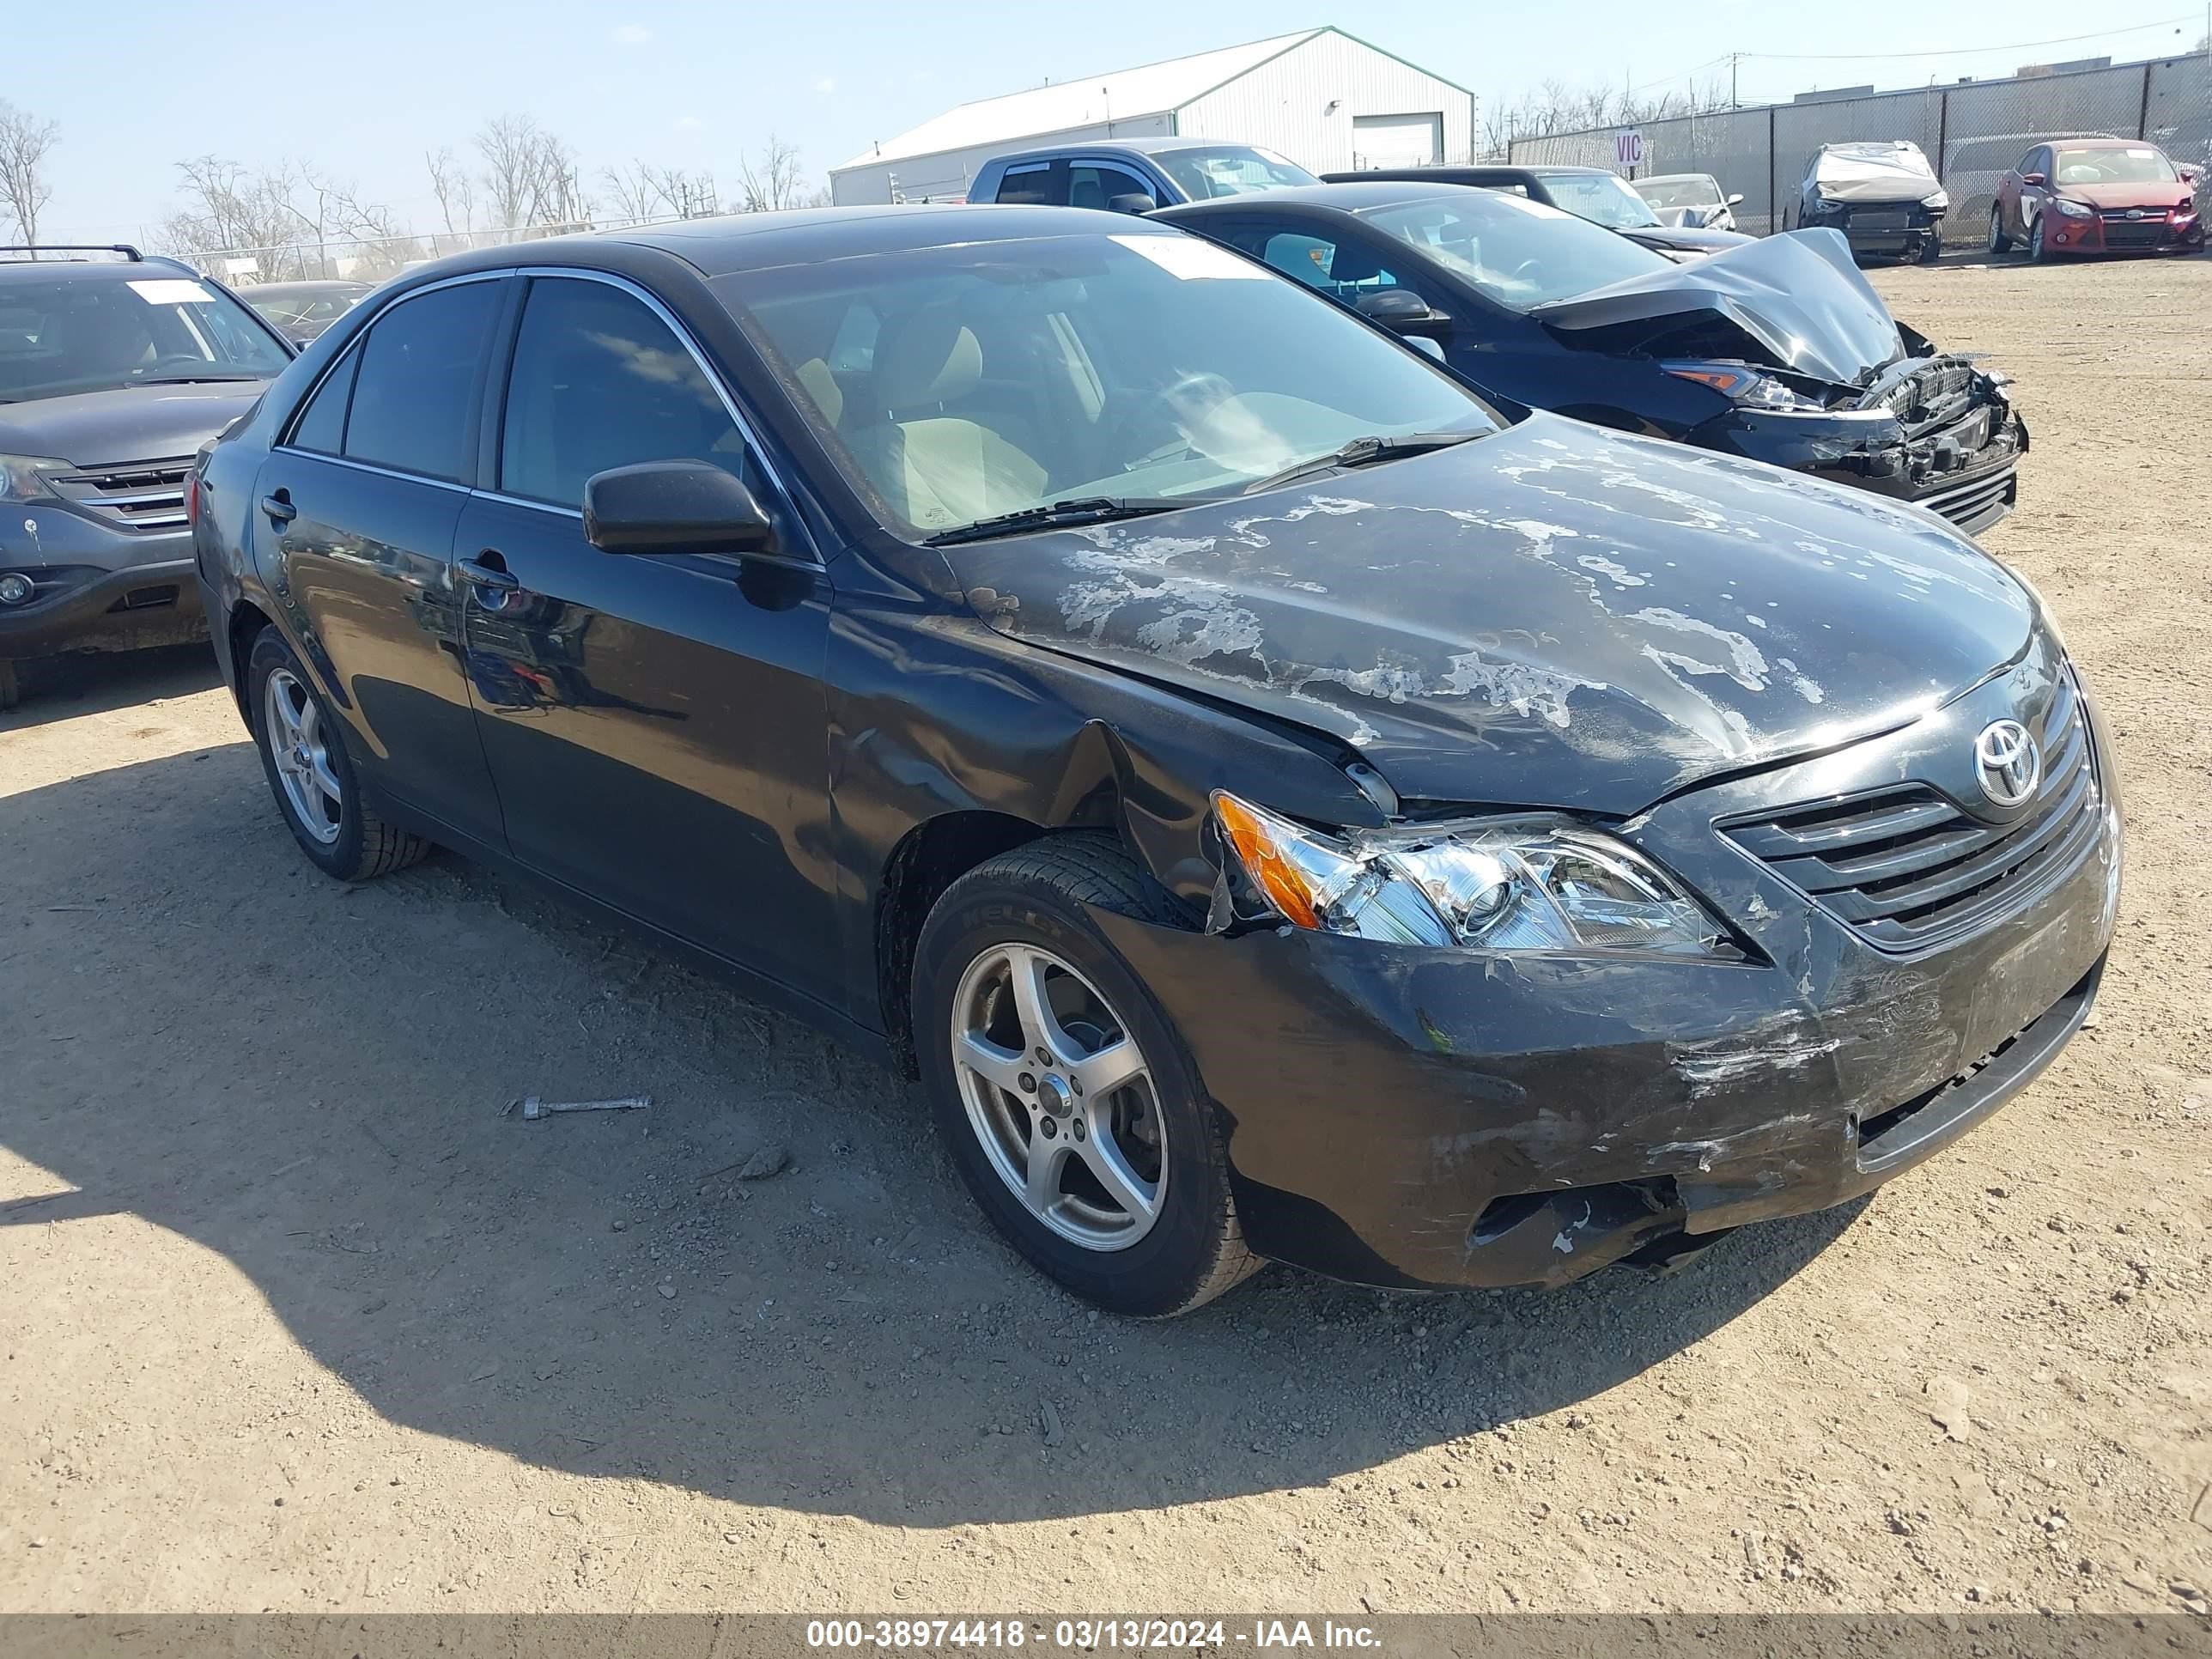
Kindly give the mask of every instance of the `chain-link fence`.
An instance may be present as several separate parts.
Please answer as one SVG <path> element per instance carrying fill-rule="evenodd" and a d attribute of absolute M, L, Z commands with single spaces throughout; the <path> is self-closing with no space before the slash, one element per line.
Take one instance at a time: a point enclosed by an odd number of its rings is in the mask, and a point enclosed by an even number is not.
<path fill-rule="evenodd" d="M 2033 143 L 2043 139 L 2092 135 L 2144 139 L 2159 145 L 2179 164 L 2197 166 L 2199 206 L 2212 203 L 2212 58 L 2201 53 L 2175 58 L 1855 97 L 1826 98 L 1640 123 L 1645 161 L 1630 176 L 1705 172 L 1744 200 L 1734 210 L 1739 228 L 1755 235 L 1794 226 L 1801 183 L 1814 154 L 1824 143 L 1907 139 L 1917 143 L 1934 163 L 1952 201 L 1944 231 L 1948 242 L 1978 243 L 1985 235 L 1996 186 Z M 1516 163 L 1615 167 L 1617 126 L 1510 141 L 1509 158 Z"/>

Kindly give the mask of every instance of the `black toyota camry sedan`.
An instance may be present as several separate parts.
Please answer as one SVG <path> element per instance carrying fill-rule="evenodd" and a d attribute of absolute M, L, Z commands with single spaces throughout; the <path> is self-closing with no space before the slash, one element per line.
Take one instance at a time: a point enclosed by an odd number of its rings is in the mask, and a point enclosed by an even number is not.
<path fill-rule="evenodd" d="M 1451 184 L 1374 181 L 1316 185 L 1159 210 L 1158 217 L 1218 239 L 1413 337 L 1433 340 L 1449 362 L 1487 393 L 1593 422 L 1777 465 L 1930 508 L 1971 532 L 1990 526 L 2013 508 L 2028 434 L 2008 394 L 2008 380 L 1970 356 L 1941 351 L 1895 319 L 1858 270 L 1841 234 L 1820 228 L 1735 245 L 1684 264 L 1557 209 L 1504 192 Z"/>
<path fill-rule="evenodd" d="M 189 497 L 218 651 L 291 836 L 333 878 L 377 876 L 440 843 L 550 883 L 920 1078 L 980 1207 L 1042 1269 L 1110 1309 L 1158 1316 L 1195 1307 L 1269 1257 L 1385 1286 L 1547 1285 L 1859 1194 L 1958 1139 L 2045 1066 L 2088 1012 L 2112 929 L 2121 860 L 2109 759 L 2091 702 L 2033 592 L 1935 516 L 1751 464 L 1540 414 L 1507 418 L 1420 353 L 1305 287 L 1169 226 L 1072 210 L 908 207 L 750 216 L 475 252 L 413 272 L 332 326 L 204 459 Z"/>

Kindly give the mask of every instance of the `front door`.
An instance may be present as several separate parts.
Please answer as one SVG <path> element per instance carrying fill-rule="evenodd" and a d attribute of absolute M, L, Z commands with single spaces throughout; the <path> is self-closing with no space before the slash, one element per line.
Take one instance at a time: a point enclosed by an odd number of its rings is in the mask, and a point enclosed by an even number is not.
<path fill-rule="evenodd" d="M 694 459 L 726 466 L 798 538 L 776 489 L 700 362 L 657 309 L 628 287 L 580 276 L 531 278 L 505 385 L 495 490 L 470 501 L 459 527 L 467 650 L 483 738 L 515 855 L 538 870 L 629 915 L 811 995 L 835 1000 L 825 702 L 821 681 L 831 594 L 825 572 L 797 544 L 782 558 L 605 555 L 585 540 L 580 511 L 586 478 L 605 469 L 647 460 Z"/>
<path fill-rule="evenodd" d="M 365 787 L 478 841 L 498 846 L 502 834 L 498 807 L 476 729 L 461 653 L 460 596 L 453 574 L 454 535 L 475 477 L 484 362 L 507 283 L 495 276 L 427 289 L 392 306 L 335 366 L 260 470 L 255 519 L 264 575 L 283 611 L 283 619 L 349 731 L 348 747 Z"/>

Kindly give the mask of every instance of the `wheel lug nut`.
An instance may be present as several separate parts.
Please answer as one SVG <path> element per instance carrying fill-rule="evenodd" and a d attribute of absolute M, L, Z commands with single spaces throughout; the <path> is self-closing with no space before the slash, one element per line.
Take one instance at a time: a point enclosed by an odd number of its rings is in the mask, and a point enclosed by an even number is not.
<path fill-rule="evenodd" d="M 1036 1049 L 1036 1057 L 1039 1065 L 1049 1066 L 1051 1060 L 1049 1052 L 1041 1046 Z"/>
<path fill-rule="evenodd" d="M 1036 1078 L 1030 1073 L 1024 1072 L 1018 1078 L 1019 1089 L 1025 1093 L 1034 1093 L 1036 1087 Z"/>
<path fill-rule="evenodd" d="M 1086 1139 L 1086 1127 L 1084 1120 L 1077 1117 L 1073 1123 L 1073 1132 L 1075 1139 L 1079 1141 Z"/>
<path fill-rule="evenodd" d="M 1047 1139 L 1054 1138 L 1057 1133 L 1055 1121 L 1048 1115 L 1042 1119 L 1040 1124 L 1040 1133 Z"/>
<path fill-rule="evenodd" d="M 1079 1096 L 1083 1093 L 1083 1086 L 1079 1077 L 1071 1077 L 1069 1080 L 1071 1089 L 1075 1095 Z"/>

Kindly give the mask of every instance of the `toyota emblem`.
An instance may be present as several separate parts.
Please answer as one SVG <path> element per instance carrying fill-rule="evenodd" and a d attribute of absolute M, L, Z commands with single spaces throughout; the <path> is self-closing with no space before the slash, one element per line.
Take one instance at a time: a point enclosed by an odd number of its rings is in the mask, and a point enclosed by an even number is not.
<path fill-rule="evenodd" d="M 2008 719 L 1993 722 L 1983 729 L 1974 742 L 1975 771 L 1980 787 L 1990 802 L 2002 808 L 2015 808 L 2032 797 L 2040 780 L 2041 757 L 2035 739 L 2021 723 Z"/>

